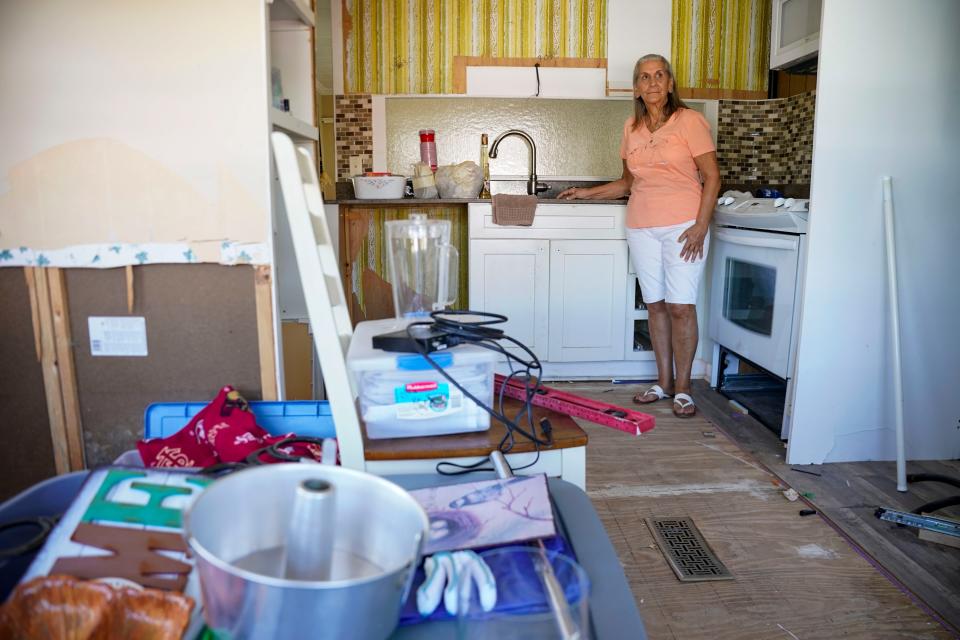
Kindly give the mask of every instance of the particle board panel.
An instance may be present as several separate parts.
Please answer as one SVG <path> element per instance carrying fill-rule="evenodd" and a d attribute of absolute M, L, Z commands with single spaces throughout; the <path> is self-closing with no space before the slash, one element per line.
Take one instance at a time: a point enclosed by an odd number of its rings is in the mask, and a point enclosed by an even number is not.
<path fill-rule="evenodd" d="M 309 332 L 309 325 L 305 323 L 289 321 L 285 321 L 281 324 L 284 368 L 285 398 L 289 400 L 313 400 L 313 356 L 314 350 L 312 338 Z"/>
<path fill-rule="evenodd" d="M 76 269 L 66 270 L 77 380 L 84 432 L 86 458 L 89 466 L 112 462 L 120 453 L 133 448 L 143 432 L 144 409 L 153 402 L 205 401 L 213 398 L 220 386 L 232 384 L 249 400 L 261 399 L 259 354 L 253 267 L 247 266 L 197 265 L 142 265 L 135 270 L 136 301 L 134 315 L 146 317 L 148 357 L 91 357 L 87 318 L 91 316 L 128 316 L 125 269 L 88 270 Z"/>
<path fill-rule="evenodd" d="M 956 488 L 940 483 L 910 483 L 908 493 L 896 491 L 895 463 L 881 461 L 801 466 L 785 464 L 785 447 L 779 439 L 752 418 L 731 411 L 725 398 L 711 389 L 703 382 L 695 382 L 695 394 L 704 412 L 758 461 L 800 492 L 813 493 L 812 503 L 877 561 L 956 630 L 960 623 L 960 552 L 920 540 L 915 530 L 879 520 L 873 515 L 877 505 L 908 511 L 930 501 L 957 494 Z M 906 473 L 933 473 L 960 478 L 960 461 L 909 461 Z M 955 507 L 940 512 L 948 516 L 960 514 L 960 508 Z M 800 469 L 820 475 L 793 470 Z"/>
<path fill-rule="evenodd" d="M 0 318 L 0 414 L 0 437 L 3 445 L 0 449 L 0 502 L 38 482 L 56 474 L 42 372 L 37 350 L 29 292 L 24 270 L 19 268 L 2 268 L 0 272 L 0 298 L 4 305 Z"/>
<path fill-rule="evenodd" d="M 772 638 L 947 638 L 951 635 L 880 573 L 819 516 L 800 517 L 798 511 L 806 505 L 784 499 L 782 482 L 764 468 L 763 464 L 701 416 L 687 421 L 673 416 L 667 400 L 646 407 L 657 419 L 657 428 L 637 439 L 610 429 L 581 422 L 589 437 L 587 452 L 587 489 L 623 564 L 650 637 L 731 639 Z M 679 583 L 658 549 L 643 519 L 655 515 L 690 515 L 716 553 L 737 579 L 731 582 Z M 560 387 L 567 391 L 630 408 L 636 386 L 601 383 L 576 383 Z M 702 408 L 699 388 L 693 394 Z"/>

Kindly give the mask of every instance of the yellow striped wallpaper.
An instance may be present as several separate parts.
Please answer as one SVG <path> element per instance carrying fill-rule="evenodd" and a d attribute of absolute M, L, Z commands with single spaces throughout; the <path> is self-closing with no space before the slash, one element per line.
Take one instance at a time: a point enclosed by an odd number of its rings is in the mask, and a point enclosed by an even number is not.
<path fill-rule="evenodd" d="M 768 81 L 771 9 L 771 0 L 673 0 L 672 43 L 672 62 L 680 89 L 703 89 L 715 91 L 718 95 L 706 95 L 695 91 L 687 94 L 699 97 L 766 97 Z M 746 92 L 755 92 L 763 95 L 751 96 Z"/>
<path fill-rule="evenodd" d="M 453 65 L 455 56 L 606 58 L 607 0 L 342 0 L 344 8 L 344 84 L 346 93 L 401 94 L 424 94 L 453 93 Z"/>

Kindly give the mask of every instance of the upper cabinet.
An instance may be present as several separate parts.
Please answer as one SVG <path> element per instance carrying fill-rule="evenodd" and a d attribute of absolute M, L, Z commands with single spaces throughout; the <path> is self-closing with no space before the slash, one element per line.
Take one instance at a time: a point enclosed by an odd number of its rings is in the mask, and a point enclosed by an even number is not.
<path fill-rule="evenodd" d="M 275 0 L 267 5 L 269 13 L 269 60 L 271 91 L 270 121 L 274 129 L 283 131 L 299 142 L 318 141 L 319 135 L 315 115 L 315 79 L 314 11 L 308 0 Z"/>
<path fill-rule="evenodd" d="M 822 0 L 773 0 L 772 37 L 770 57 L 770 68 L 775 69 L 786 68 L 812 57 L 817 54 L 819 47 L 819 38 L 822 4 Z"/>

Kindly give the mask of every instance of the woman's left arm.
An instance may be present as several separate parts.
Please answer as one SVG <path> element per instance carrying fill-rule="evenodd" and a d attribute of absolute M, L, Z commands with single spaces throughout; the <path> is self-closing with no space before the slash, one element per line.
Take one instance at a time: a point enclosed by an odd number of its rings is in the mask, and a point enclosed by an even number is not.
<path fill-rule="evenodd" d="M 685 243 L 680 254 L 681 258 L 688 262 L 704 257 L 704 243 L 715 207 L 720 187 L 720 176 L 717 161 L 716 152 L 712 151 L 695 157 L 694 160 L 704 181 L 698 215 L 695 223 L 681 234 L 677 241 Z"/>

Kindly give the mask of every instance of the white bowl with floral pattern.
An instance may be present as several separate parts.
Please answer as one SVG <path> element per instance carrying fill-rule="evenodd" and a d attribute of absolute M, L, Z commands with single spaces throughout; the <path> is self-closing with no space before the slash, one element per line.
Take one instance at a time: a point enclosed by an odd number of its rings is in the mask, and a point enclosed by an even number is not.
<path fill-rule="evenodd" d="M 352 178 L 356 199 L 402 199 L 404 195 L 406 180 L 405 176 L 357 176 Z"/>

